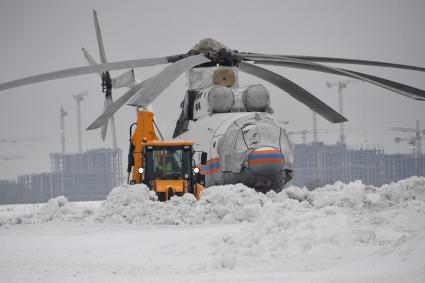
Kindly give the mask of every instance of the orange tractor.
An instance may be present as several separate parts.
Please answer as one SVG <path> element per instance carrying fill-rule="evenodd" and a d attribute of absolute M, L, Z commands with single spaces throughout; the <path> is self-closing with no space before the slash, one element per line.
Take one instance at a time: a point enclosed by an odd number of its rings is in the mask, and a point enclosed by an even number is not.
<path fill-rule="evenodd" d="M 143 111 L 137 111 L 137 122 L 130 127 L 130 145 L 127 170 L 128 174 L 128 183 L 132 184 L 143 183 L 156 192 L 159 201 L 168 201 L 173 195 L 181 196 L 186 193 L 192 193 L 198 200 L 201 192 L 204 190 L 204 176 L 200 174 L 200 170 L 195 166 L 193 146 L 194 142 L 185 140 L 161 140 L 157 137 L 154 127 L 153 112 Z M 201 164 L 205 164 L 207 156 L 205 152 L 200 152 L 201 156 Z M 136 127 L 133 134 L 133 126 L 137 126 Z"/>

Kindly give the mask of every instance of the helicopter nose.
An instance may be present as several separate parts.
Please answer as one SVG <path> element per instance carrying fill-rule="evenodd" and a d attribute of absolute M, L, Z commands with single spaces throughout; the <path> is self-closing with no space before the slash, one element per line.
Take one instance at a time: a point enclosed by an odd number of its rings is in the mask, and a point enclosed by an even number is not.
<path fill-rule="evenodd" d="M 274 175 L 282 170 L 285 161 L 285 157 L 283 153 L 276 149 L 271 147 L 261 147 L 251 152 L 248 157 L 247 160 L 249 170 L 255 174 L 259 175 L 268 176 Z"/>

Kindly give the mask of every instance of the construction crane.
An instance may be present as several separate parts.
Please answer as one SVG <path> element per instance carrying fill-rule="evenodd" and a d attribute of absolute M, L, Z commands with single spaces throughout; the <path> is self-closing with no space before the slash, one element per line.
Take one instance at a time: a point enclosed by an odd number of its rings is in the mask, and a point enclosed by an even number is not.
<path fill-rule="evenodd" d="M 301 135 L 302 137 L 303 144 L 306 144 L 307 142 L 307 134 L 311 132 L 307 130 L 302 130 L 300 131 L 288 131 L 287 134 L 291 136 L 294 135 Z"/>
<path fill-rule="evenodd" d="M 296 135 L 301 135 L 303 143 L 306 144 L 307 142 L 307 134 L 311 133 L 311 131 L 307 130 L 301 130 L 299 131 L 291 131 L 287 132 L 289 136 Z M 313 134 L 313 142 L 318 142 L 318 138 L 317 137 L 318 133 L 322 133 L 327 134 L 334 132 L 339 131 L 338 129 L 314 129 Z M 347 129 L 344 131 L 349 132 L 360 131 L 357 129 Z"/>
<path fill-rule="evenodd" d="M 0 161 L 7 161 L 19 159 L 23 159 L 23 156 L 21 155 L 0 155 Z"/>
<path fill-rule="evenodd" d="M 319 133 L 323 133 L 328 134 L 330 133 L 337 132 L 340 130 L 338 129 L 318 129 L 317 132 Z M 344 129 L 345 132 L 352 132 L 361 131 L 358 129 L 347 128 L 349 129 Z"/>
<path fill-rule="evenodd" d="M 326 86 L 329 88 L 336 86 L 338 88 L 339 108 L 339 112 L 342 116 L 343 114 L 343 98 L 342 93 L 344 88 L 346 88 L 348 84 L 358 83 L 363 81 L 343 80 L 345 81 L 338 81 L 333 83 L 329 82 L 326 83 Z M 344 127 L 344 123 L 340 123 L 339 125 L 340 129 L 340 137 L 339 141 L 341 144 L 345 144 L 345 139 L 346 139 Z M 313 128 L 317 126 L 314 125 L 316 124 L 315 119 L 315 114 L 313 117 Z"/>
<path fill-rule="evenodd" d="M 410 146 L 412 150 L 412 155 L 416 158 L 420 155 L 422 154 L 422 144 L 421 140 L 425 139 L 424 134 L 425 136 L 425 129 L 420 129 L 419 119 L 416 122 L 416 128 L 394 127 L 390 127 L 390 130 L 394 131 L 398 131 L 406 133 L 415 133 L 415 136 L 407 138 L 396 137 L 395 140 L 396 143 L 399 143 L 403 141 L 407 141 Z"/>
<path fill-rule="evenodd" d="M 60 124 L 61 142 L 61 152 L 63 156 L 65 153 L 65 117 L 67 114 L 67 113 L 63 108 L 61 105 L 60 110 Z"/>
<path fill-rule="evenodd" d="M 44 137 L 15 137 L 13 138 L 0 138 L 0 143 L 17 143 L 26 142 L 39 141 L 46 140 L 46 138 Z"/>
<path fill-rule="evenodd" d="M 81 118 L 81 100 L 82 102 L 84 98 L 82 98 L 88 94 L 88 91 L 84 91 L 73 96 L 77 104 L 77 118 L 78 136 L 78 143 L 79 153 L 82 153 L 82 137 Z"/>
<path fill-rule="evenodd" d="M 317 126 L 317 116 L 316 112 L 312 111 L 313 119 L 313 142 L 318 142 L 318 138 L 317 133 L 318 135 Z"/>

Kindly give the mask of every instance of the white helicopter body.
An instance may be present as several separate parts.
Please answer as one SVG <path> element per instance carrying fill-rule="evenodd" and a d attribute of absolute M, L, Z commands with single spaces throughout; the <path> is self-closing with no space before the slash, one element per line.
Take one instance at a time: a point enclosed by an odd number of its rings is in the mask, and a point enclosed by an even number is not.
<path fill-rule="evenodd" d="M 202 152 L 206 152 L 208 157 L 207 165 L 200 165 L 201 173 L 205 175 L 205 186 L 241 183 L 261 191 L 275 190 L 279 192 L 292 177 L 293 146 L 286 132 L 274 118 L 271 113 L 269 93 L 265 87 L 260 85 L 239 86 L 237 67 L 220 67 L 198 67 L 187 72 L 188 90 L 182 103 L 182 112 L 174 133 L 174 138 L 195 141 L 194 150 Z M 200 164 L 200 155 L 197 155 L 197 163 Z M 217 82 L 217 77 L 222 79 Z"/>

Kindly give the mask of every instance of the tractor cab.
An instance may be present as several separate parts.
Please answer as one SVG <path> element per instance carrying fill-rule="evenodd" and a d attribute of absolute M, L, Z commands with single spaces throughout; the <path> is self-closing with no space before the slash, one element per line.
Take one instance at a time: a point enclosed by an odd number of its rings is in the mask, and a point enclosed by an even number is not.
<path fill-rule="evenodd" d="M 164 141 L 156 140 L 148 142 L 143 144 L 142 156 L 141 179 L 142 183 L 147 185 L 156 192 L 160 201 L 164 201 L 169 199 L 174 195 L 181 196 L 186 193 L 193 193 L 198 199 L 202 188 L 202 180 L 200 180 L 199 170 L 195 166 L 193 155 L 193 142 L 181 140 Z"/>

